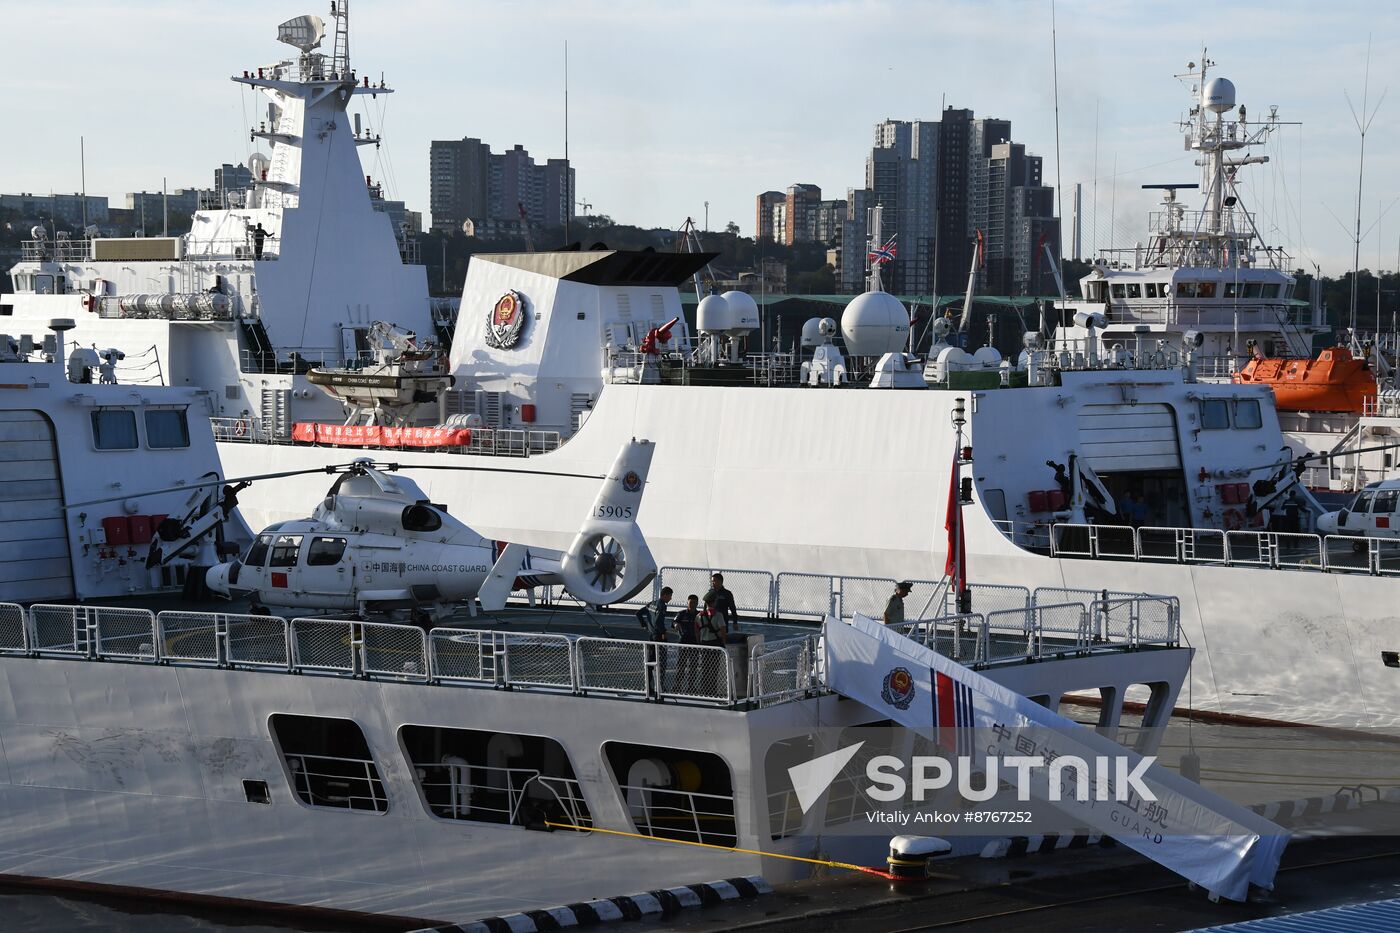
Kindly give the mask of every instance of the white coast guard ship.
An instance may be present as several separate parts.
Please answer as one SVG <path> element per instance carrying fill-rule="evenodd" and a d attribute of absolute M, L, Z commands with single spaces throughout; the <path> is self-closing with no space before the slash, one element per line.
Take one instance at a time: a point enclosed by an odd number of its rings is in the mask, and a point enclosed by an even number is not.
<path fill-rule="evenodd" d="M 1315 508 L 1289 480 L 1288 452 L 1270 391 L 1196 379 L 1197 347 L 1166 333 L 1147 353 L 1051 353 L 1032 347 L 1018 365 L 999 365 L 996 351 L 938 347 L 928 362 L 906 359 L 907 314 L 892 297 L 875 290 L 853 301 L 837 327 L 812 325 L 813 359 L 744 352 L 757 310 L 742 292 L 708 298 L 691 333 L 676 289 L 705 261 L 702 255 L 602 250 L 474 257 L 446 367 L 455 385 L 418 413 L 418 423 L 451 428 L 452 446 L 395 453 L 403 462 L 477 464 L 505 455 L 539 476 L 437 471 L 421 480 L 430 495 L 496 538 L 566 545 L 590 491 L 548 473 L 599 473 L 629 436 L 658 443 L 644 531 L 661 565 L 922 579 L 944 559 L 940 535 L 955 411 L 962 405 L 970 437 L 968 548 L 972 580 L 985 582 L 1157 591 L 1181 596 L 1183 631 L 1198 650 L 1189 702 L 1202 711 L 1309 722 L 1400 728 L 1400 672 L 1386 661 L 1400 646 L 1390 555 L 1377 543 L 1330 542 L 1306 532 Z M 335 10 L 336 52 L 327 57 L 293 29 L 297 57 L 234 78 L 266 95 L 270 119 L 255 129 L 271 153 L 243 207 L 199 213 L 190 236 L 170 241 L 36 242 L 14 272 L 19 291 L 2 299 L 17 322 L 67 314 L 80 318 L 73 339 L 137 351 L 156 346 L 168 381 L 211 388 L 215 430 L 227 475 L 255 474 L 345 460 L 348 448 L 326 444 L 317 425 L 340 425 L 335 444 L 365 442 L 342 405 L 307 379 L 308 369 L 346 370 L 375 320 L 440 337 L 418 267 L 404 266 L 388 220 L 370 204 L 345 108 L 355 95 L 387 92 L 357 76 L 348 61 L 348 17 L 343 3 Z M 254 488 L 241 501 L 251 527 L 297 517 L 325 491 L 307 477 Z M 248 230 L 258 223 L 272 234 L 258 259 Z M 1087 527 L 1089 520 L 1138 527 L 1109 534 Z M 209 312 L 193 300 L 213 288 Z"/>

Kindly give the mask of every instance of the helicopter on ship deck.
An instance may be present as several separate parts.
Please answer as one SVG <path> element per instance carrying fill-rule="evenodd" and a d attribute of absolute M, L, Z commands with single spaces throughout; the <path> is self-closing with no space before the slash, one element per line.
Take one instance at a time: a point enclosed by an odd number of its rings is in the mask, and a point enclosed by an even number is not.
<path fill-rule="evenodd" d="M 349 464 L 304 471 L 339 474 L 310 517 L 278 523 L 259 532 L 242 557 L 209 566 L 203 577 L 209 591 L 222 596 L 248 598 L 257 613 L 276 608 L 358 612 L 361 616 L 392 615 L 428 622 L 450 606 L 464 603 L 491 611 L 502 609 L 513 590 L 559 584 L 587 605 L 605 605 L 626 600 L 647 586 L 658 569 L 636 522 L 654 448 L 650 441 L 631 439 L 622 447 L 594 502 L 568 549 L 562 551 L 489 540 L 431 500 L 413 480 L 394 474 L 401 466 L 360 459 Z M 147 564 L 161 564 L 217 529 L 237 505 L 237 492 L 256 481 L 292 475 L 285 473 L 226 481 L 222 496 L 211 497 L 204 513 L 165 523 L 153 541 Z"/>

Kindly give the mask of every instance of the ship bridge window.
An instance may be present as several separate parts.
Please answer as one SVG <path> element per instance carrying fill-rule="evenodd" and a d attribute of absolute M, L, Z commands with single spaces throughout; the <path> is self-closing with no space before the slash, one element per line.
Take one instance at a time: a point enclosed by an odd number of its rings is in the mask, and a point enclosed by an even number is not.
<path fill-rule="evenodd" d="M 1120 299 L 1126 297 L 1126 287 L 1124 283 L 1113 283 L 1111 287 L 1112 291 L 1112 297 Z"/>
<path fill-rule="evenodd" d="M 285 765 L 294 791 L 299 799 L 311 806 L 385 813 L 388 809 L 387 796 L 377 767 L 361 728 L 352 720 L 326 717 L 274 714 L 270 718 L 270 731 Z"/>
<path fill-rule="evenodd" d="M 33 291 L 36 294 L 53 294 L 55 289 L 54 280 L 54 276 L 50 274 L 36 274 L 32 277 Z"/>
<path fill-rule="evenodd" d="M 1157 298 L 1164 297 L 1164 293 L 1161 285 L 1156 282 L 1149 282 L 1145 284 L 1146 293 L 1146 297 L 1151 298 Z"/>
<path fill-rule="evenodd" d="M 1247 299 L 1257 299 L 1263 297 L 1263 284 L 1256 282 L 1250 282 L 1243 285 L 1243 297 Z"/>
<path fill-rule="evenodd" d="M 1195 298 L 1197 294 L 1197 282 L 1179 282 L 1177 285 L 1177 298 Z"/>
<path fill-rule="evenodd" d="M 623 798 L 636 832 L 652 837 L 696 842 L 727 847 L 736 846 L 737 836 L 732 779 L 729 767 L 722 758 L 710 752 L 615 742 L 604 744 L 604 755 Z"/>
<path fill-rule="evenodd" d="M 269 534 L 262 534 L 251 544 L 247 553 L 242 562 L 244 566 L 253 567 L 261 567 L 265 564 L 274 536 Z"/>
<path fill-rule="evenodd" d="M 442 525 L 442 517 L 434 508 L 422 503 L 406 506 L 402 511 L 401 522 L 404 529 L 408 531 L 425 532 L 437 531 Z"/>
<path fill-rule="evenodd" d="M 1086 284 L 1086 299 L 1090 301 L 1102 301 L 1104 297 L 1103 289 L 1105 283 L 1101 281 L 1093 281 Z"/>
<path fill-rule="evenodd" d="M 1198 282 L 1197 297 L 1205 299 L 1215 298 L 1217 291 L 1217 283 L 1213 281 Z"/>
<path fill-rule="evenodd" d="M 1239 288 L 1236 282 L 1225 282 L 1223 289 L 1223 298 L 1230 299 L 1238 297 Z"/>
<path fill-rule="evenodd" d="M 347 538 L 313 536 L 307 549 L 306 564 L 310 566 L 333 566 L 340 562 L 347 548 Z"/>
<path fill-rule="evenodd" d="M 1233 404 L 1233 409 L 1234 426 L 1238 429 L 1256 429 L 1262 427 L 1262 419 L 1259 401 L 1255 399 L 1236 399 Z"/>
<path fill-rule="evenodd" d="M 586 832 L 594 823 L 565 749 L 558 741 L 545 737 L 489 731 L 407 725 L 400 730 L 400 739 L 425 806 L 433 816 L 445 819 L 516 825 L 545 830 L 572 826 Z"/>
<path fill-rule="evenodd" d="M 303 536 L 298 534 L 277 534 L 271 548 L 271 556 L 268 566 L 273 567 L 296 567 L 298 553 L 300 549 Z"/>
<path fill-rule="evenodd" d="M 1138 283 L 1127 283 L 1127 298 L 1134 299 L 1142 297 L 1141 290 L 1141 285 Z"/>
<path fill-rule="evenodd" d="M 1199 403 L 1200 407 L 1201 427 L 1205 430 L 1221 430 L 1230 428 L 1229 399 L 1202 399 Z"/>
<path fill-rule="evenodd" d="M 183 409 L 155 409 L 145 411 L 145 422 L 147 442 L 148 446 L 155 449 L 189 448 L 190 442 L 186 413 Z"/>
<path fill-rule="evenodd" d="M 99 450 L 124 450 L 135 449 L 139 447 L 135 412 L 129 409 L 99 409 L 91 413 L 91 418 L 94 446 Z"/>

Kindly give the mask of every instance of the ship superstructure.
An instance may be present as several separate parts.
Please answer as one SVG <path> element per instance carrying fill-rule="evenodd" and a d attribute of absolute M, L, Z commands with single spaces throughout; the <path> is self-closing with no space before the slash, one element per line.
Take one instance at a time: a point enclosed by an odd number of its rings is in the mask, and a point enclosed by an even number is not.
<path fill-rule="evenodd" d="M 1054 345 L 1063 352 L 1108 355 L 1155 353 L 1159 339 L 1176 345 L 1190 331 L 1199 336 L 1199 367 L 1202 376 L 1228 379 L 1255 355 L 1308 358 L 1314 352 L 1314 340 L 1330 330 L 1320 307 L 1295 293 L 1294 261 L 1283 249 L 1266 243 L 1243 196 L 1242 169 L 1270 161 L 1268 156 L 1247 153 L 1267 141 L 1280 125 L 1276 106 L 1261 120 L 1249 118 L 1245 104 L 1237 105 L 1235 86 L 1228 78 L 1210 75 L 1212 63 L 1204 55 L 1180 77 L 1190 89 L 1192 106 L 1181 124 L 1185 148 L 1198 153 L 1199 183 L 1144 185 L 1163 192 L 1161 207 L 1149 216 L 1147 241 L 1130 248 L 1104 249 L 1090 274 L 1081 280 L 1082 299 L 1064 303 Z M 1092 331 L 1073 320 L 1077 312 L 1101 313 L 1103 320 Z M 1190 210 L 1180 197 L 1183 192 L 1199 193 L 1202 207 Z"/>
<path fill-rule="evenodd" d="M 78 345 L 121 348 L 128 359 L 117 371 L 121 380 L 211 389 L 215 416 L 224 432 L 274 431 L 295 404 L 305 416 L 334 416 L 340 407 L 306 382 L 304 373 L 314 365 L 343 366 L 367 354 L 367 334 L 375 321 L 388 321 L 421 335 L 447 336 L 451 318 L 429 301 L 424 267 L 413 264 L 415 243 L 382 212 L 382 187 L 363 172 L 358 150 L 381 142 L 349 108 L 356 97 L 388 95 L 393 89 L 358 72 L 349 59 L 349 0 L 332 3 L 333 51 L 318 50 L 328 29 L 317 16 L 300 17 L 283 24 L 277 37 L 298 53 L 272 64 L 245 69 L 231 80 L 258 92 L 263 104 L 249 133 L 259 149 L 247 160 L 253 175 L 252 187 L 228 192 L 224 203 L 205 206 L 193 215 L 190 232 L 179 236 L 112 238 L 58 236 L 36 227 L 12 273 L 16 291 L 0 300 L 13 328 L 39 332 L 51 317 L 69 317 L 77 323 L 69 339 Z"/>

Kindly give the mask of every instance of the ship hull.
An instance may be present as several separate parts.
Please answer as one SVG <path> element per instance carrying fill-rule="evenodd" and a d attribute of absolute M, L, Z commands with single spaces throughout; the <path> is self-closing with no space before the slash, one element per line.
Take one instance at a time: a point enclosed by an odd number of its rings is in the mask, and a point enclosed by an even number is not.
<path fill-rule="evenodd" d="M 396 462 L 518 468 L 519 473 L 427 471 L 414 475 L 430 496 L 488 537 L 564 549 L 587 513 L 594 491 L 593 480 L 530 474 L 575 472 L 592 477 L 604 472 L 625 439 L 642 436 L 657 444 L 640 524 L 661 566 L 935 579 L 943 574 L 947 540 L 944 528 L 951 454 L 957 441 L 950 420 L 954 393 L 698 387 L 609 386 L 579 434 L 554 452 L 519 460 L 409 451 L 395 453 Z M 1198 654 L 1183 702 L 1204 712 L 1342 727 L 1400 730 L 1400 682 L 1380 653 L 1400 648 L 1399 582 L 1384 577 L 1253 567 L 1058 558 L 1021 549 L 1002 534 L 980 503 L 965 510 L 969 578 L 976 583 L 1156 592 L 1181 599 L 1183 631 Z M 300 516 L 324 494 L 324 478 L 312 475 L 251 488 L 240 497 L 246 520 L 254 527 Z M 311 447 L 228 443 L 219 448 L 229 476 L 348 461 L 350 453 Z M 991 422 L 989 430 L 1014 433 L 1019 457 L 1038 465 L 1054 441 L 1037 433 L 1031 395 L 1020 395 L 1028 420 L 1023 426 Z M 987 439 L 970 468 L 990 455 Z M 971 442 L 978 445 L 975 414 Z"/>

